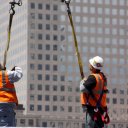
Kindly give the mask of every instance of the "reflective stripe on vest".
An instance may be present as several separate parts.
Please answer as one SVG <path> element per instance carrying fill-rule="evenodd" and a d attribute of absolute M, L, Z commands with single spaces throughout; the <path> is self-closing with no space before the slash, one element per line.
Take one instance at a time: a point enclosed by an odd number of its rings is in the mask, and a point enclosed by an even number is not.
<path fill-rule="evenodd" d="M 12 92 L 16 92 L 15 89 L 16 88 L 6 88 L 6 84 L 5 71 L 2 71 L 2 83 L 3 87 L 1 89 L 0 87 L 0 91 L 7 91 Z"/>
<path fill-rule="evenodd" d="M 0 102 L 5 103 L 12 103 L 10 102 L 15 103 L 18 105 L 18 101 L 16 93 L 14 84 L 10 83 L 7 72 L 5 71 L 0 71 Z"/>

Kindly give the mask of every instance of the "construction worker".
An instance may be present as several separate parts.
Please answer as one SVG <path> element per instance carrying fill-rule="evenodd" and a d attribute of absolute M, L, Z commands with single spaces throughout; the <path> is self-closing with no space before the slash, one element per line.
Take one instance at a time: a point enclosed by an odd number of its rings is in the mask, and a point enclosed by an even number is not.
<path fill-rule="evenodd" d="M 18 106 L 18 101 L 15 89 L 14 82 L 15 82 L 19 81 L 22 77 L 23 76 L 22 71 L 22 69 L 21 68 L 16 66 L 11 70 L 5 70 L 0 63 L 0 127 L 14 127 L 16 126 L 15 119 L 15 115 L 14 108 L 15 108 L 17 104 Z"/>
<path fill-rule="evenodd" d="M 103 72 L 101 72 L 103 65 L 103 59 L 101 57 L 97 56 L 89 60 L 89 68 L 91 73 L 86 80 L 85 77 L 80 83 L 80 91 L 86 94 L 85 95 L 82 99 L 81 99 L 83 107 L 83 110 L 85 110 L 87 115 L 86 116 L 86 128 L 104 128 L 104 123 L 103 116 L 104 112 L 107 112 L 106 98 L 106 94 L 108 91 L 106 86 L 107 84 L 107 80 Z M 109 121 L 109 118 L 107 114 L 107 118 Z M 105 117 L 106 119 L 106 116 Z"/>

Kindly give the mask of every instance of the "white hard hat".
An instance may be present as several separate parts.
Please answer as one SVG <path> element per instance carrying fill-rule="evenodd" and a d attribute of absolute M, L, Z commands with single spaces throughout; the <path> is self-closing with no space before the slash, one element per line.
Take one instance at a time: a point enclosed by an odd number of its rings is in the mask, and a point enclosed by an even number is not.
<path fill-rule="evenodd" d="M 90 59 L 89 62 L 95 69 L 101 70 L 103 66 L 103 58 L 102 58 L 98 56 L 95 57 Z"/>

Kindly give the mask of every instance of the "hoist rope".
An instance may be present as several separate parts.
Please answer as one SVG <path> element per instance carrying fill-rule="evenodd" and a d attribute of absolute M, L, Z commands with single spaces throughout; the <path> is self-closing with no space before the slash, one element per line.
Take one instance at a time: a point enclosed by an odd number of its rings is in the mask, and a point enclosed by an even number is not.
<path fill-rule="evenodd" d="M 9 48 L 11 36 L 11 29 L 12 25 L 13 17 L 15 13 L 15 9 L 14 11 L 15 5 L 21 6 L 22 5 L 22 1 L 20 0 L 16 3 L 15 0 L 13 0 L 13 2 L 8 3 L 11 4 L 11 7 L 9 11 L 10 15 L 9 19 L 8 32 L 7 42 L 4 54 L 4 59 L 3 64 L 4 70 L 6 66 L 7 56 L 7 55 Z"/>

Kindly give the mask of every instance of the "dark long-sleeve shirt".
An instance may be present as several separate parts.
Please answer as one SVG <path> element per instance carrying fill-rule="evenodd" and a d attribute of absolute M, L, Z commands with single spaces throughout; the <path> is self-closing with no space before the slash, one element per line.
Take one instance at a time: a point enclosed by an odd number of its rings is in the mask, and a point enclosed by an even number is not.
<path fill-rule="evenodd" d="M 84 92 L 86 90 L 90 92 L 91 92 L 92 89 L 95 88 L 96 84 L 96 77 L 95 79 L 94 75 L 89 75 L 87 79 L 88 80 L 82 80 L 81 84 L 80 85 L 80 91 Z"/>
<path fill-rule="evenodd" d="M 87 87 L 85 88 L 89 91 L 93 89 L 96 85 L 96 77 L 95 79 L 94 75 L 90 75 L 90 77 L 89 75 L 86 81 L 84 81 L 84 85 L 83 83 L 84 87 Z"/>
<path fill-rule="evenodd" d="M 92 92 L 92 91 L 95 87 L 97 83 L 96 80 L 95 76 L 93 75 L 89 75 L 87 79 L 88 80 L 82 80 L 80 84 L 80 91 L 83 92 L 85 91 Z M 104 78 L 106 84 L 107 86 L 107 80 L 105 76 L 102 72 L 99 73 L 101 73 L 103 78 Z M 107 89 L 107 91 L 108 91 L 108 90 Z"/>

